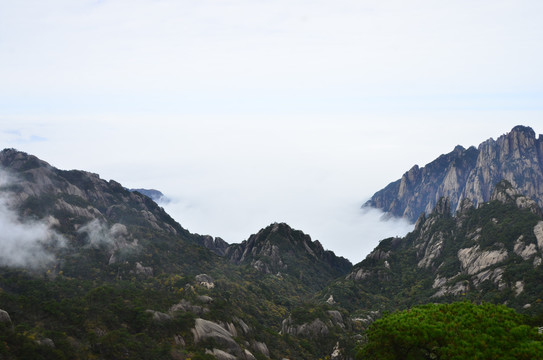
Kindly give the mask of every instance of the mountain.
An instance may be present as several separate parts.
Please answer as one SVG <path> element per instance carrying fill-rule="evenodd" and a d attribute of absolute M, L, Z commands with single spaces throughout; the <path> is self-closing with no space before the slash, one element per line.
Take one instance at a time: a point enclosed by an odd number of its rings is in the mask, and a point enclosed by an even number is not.
<path fill-rule="evenodd" d="M 543 289 L 541 281 L 543 277 L 543 218 L 541 210 L 535 201 L 516 190 L 508 181 L 504 180 L 496 185 L 488 202 L 481 203 L 476 208 L 471 200 L 464 199 L 455 215 L 451 215 L 450 202 L 447 198 L 441 198 L 430 214 L 420 216 L 413 231 L 403 238 L 390 238 L 382 240 L 376 248 L 343 279 L 336 282 L 321 293 L 321 300 L 331 296 L 343 306 L 352 310 L 365 308 L 379 311 L 403 308 L 429 302 L 446 302 L 464 300 L 504 303 L 520 311 L 540 314 L 543 310 L 541 300 Z"/>
<path fill-rule="evenodd" d="M 96 174 L 77 170 L 59 170 L 34 156 L 12 149 L 0 151 L 0 353 L 0 359 L 203 359 L 210 360 L 319 359 L 352 360 L 365 343 L 367 326 L 384 313 L 420 304 L 464 300 L 504 303 L 539 323 L 543 313 L 543 216 L 538 202 L 506 180 L 496 183 L 487 202 L 476 203 L 465 197 L 452 213 L 450 198 L 440 198 L 431 212 L 420 216 L 413 232 L 402 238 L 386 238 L 360 263 L 355 265 L 327 250 L 302 231 L 283 223 L 273 223 L 237 244 L 228 244 L 219 238 L 191 233 L 174 220 L 150 198 L 138 191 L 130 191 L 113 180 L 105 181 Z"/>
<path fill-rule="evenodd" d="M 348 273 L 352 265 L 311 240 L 309 236 L 284 224 L 275 224 L 263 229 L 243 243 L 230 245 L 219 238 L 189 233 L 150 198 L 138 191 L 130 191 L 117 182 L 103 180 L 96 174 L 78 170 L 60 170 L 34 156 L 12 149 L 0 151 L 0 346 L 0 359 L 189 359 L 297 359 L 326 357 L 333 352 L 341 329 L 348 325 L 347 316 L 330 305 L 316 313 L 311 298 L 331 280 Z M 320 315 L 319 321 L 306 331 L 305 320 L 315 320 L 315 313 Z M 272 258 L 267 258 L 267 249 L 272 249 Z"/>
<path fill-rule="evenodd" d="M 465 148 L 458 146 L 451 152 L 441 156 L 423 167 L 415 165 L 399 179 L 377 192 L 363 205 L 378 208 L 392 215 L 407 218 L 414 223 L 421 213 L 429 214 L 442 196 L 448 198 L 453 211 L 458 211 L 463 199 L 470 199 L 476 206 L 490 199 L 494 186 L 503 179 L 507 180 L 522 193 L 537 201 L 539 206 L 543 206 L 543 136 L 537 138 L 533 129 L 523 126 L 516 126 L 508 133 L 501 136 L 496 140 L 490 139 L 475 147 Z"/>
<path fill-rule="evenodd" d="M 275 223 L 250 236 L 249 239 L 239 244 L 230 245 L 225 252 L 225 256 L 237 264 L 247 264 L 266 274 L 289 274 L 310 285 L 314 290 L 323 286 L 333 279 L 348 273 L 352 266 L 348 260 L 342 257 L 337 257 L 332 251 L 324 250 L 320 242 L 311 240 L 310 236 L 283 223 Z"/>

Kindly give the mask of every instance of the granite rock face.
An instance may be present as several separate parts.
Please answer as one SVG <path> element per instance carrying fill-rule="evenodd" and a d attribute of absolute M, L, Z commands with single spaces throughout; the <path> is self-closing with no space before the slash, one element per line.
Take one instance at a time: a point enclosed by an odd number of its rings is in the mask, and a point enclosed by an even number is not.
<path fill-rule="evenodd" d="M 0 309 L 0 323 L 6 323 L 11 324 L 12 322 L 9 313 L 7 311 L 3 310 Z"/>
<path fill-rule="evenodd" d="M 538 300 L 535 289 L 539 286 L 539 275 L 543 261 L 543 214 L 536 201 L 522 194 L 507 180 L 502 180 L 491 190 L 489 201 L 482 203 L 476 208 L 471 200 L 464 199 L 455 214 L 450 210 L 451 202 L 442 196 L 431 213 L 420 215 L 412 232 L 402 239 L 396 238 L 385 239 L 360 263 L 356 265 L 346 279 L 360 284 L 366 295 L 369 289 L 379 296 L 385 293 L 392 298 L 397 293 L 409 289 L 433 299 L 446 297 L 458 299 L 467 296 L 482 298 L 491 293 L 497 298 L 509 299 L 511 294 L 518 299 L 517 308 Z M 416 274 L 409 280 L 409 272 Z"/>
<path fill-rule="evenodd" d="M 415 165 L 399 179 L 373 195 L 371 199 L 363 205 L 378 208 L 395 216 L 403 217 L 415 222 L 421 213 L 429 214 L 442 196 L 448 198 L 453 212 L 459 210 L 463 199 L 470 199 L 475 206 L 490 200 L 495 186 L 504 179 L 510 182 L 520 193 L 537 202 L 539 206 L 543 206 L 543 138 L 540 134 L 538 138 L 532 128 L 517 125 L 511 131 L 495 140 L 491 138 L 478 146 L 466 149 L 458 145 L 450 154 L 442 155 L 432 162 L 422 167 Z"/>
<path fill-rule="evenodd" d="M 2 195 L 9 197 L 11 207 L 21 209 L 22 215 L 40 218 L 51 213 L 56 214 L 62 214 L 64 218 L 80 219 L 70 226 L 76 227 L 81 226 L 94 220 L 104 222 L 127 224 L 134 223 L 161 232 L 172 235 L 188 234 L 188 231 L 184 229 L 150 198 L 139 192 L 132 192 L 126 189 L 120 184 L 112 180 L 108 181 L 101 179 L 98 174 L 77 170 L 60 170 L 32 155 L 12 149 L 5 149 L 0 152 L 0 170 L 3 176 L 9 179 L 2 188 Z"/>

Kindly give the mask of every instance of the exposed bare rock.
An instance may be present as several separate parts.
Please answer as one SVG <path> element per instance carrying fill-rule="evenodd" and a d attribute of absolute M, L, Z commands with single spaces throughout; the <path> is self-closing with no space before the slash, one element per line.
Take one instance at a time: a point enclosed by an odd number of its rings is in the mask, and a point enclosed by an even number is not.
<path fill-rule="evenodd" d="M 488 280 L 492 282 L 497 285 L 499 289 L 503 289 L 506 287 L 506 283 L 503 281 L 503 277 L 504 269 L 497 267 L 499 268 L 485 270 L 478 273 L 474 276 L 472 278 L 473 283 L 476 287 L 485 281 Z"/>
<path fill-rule="evenodd" d="M 514 252 L 525 260 L 527 260 L 536 254 L 537 254 L 537 248 L 536 244 L 533 243 L 527 244 L 523 241 L 523 235 L 516 240 L 516 241 L 514 245 Z"/>
<path fill-rule="evenodd" d="M 242 355 L 244 355 L 246 360 L 256 360 L 256 358 L 248 349 L 244 349 L 244 354 Z"/>
<path fill-rule="evenodd" d="M 237 337 L 238 335 L 237 329 L 235 327 L 233 323 L 229 322 L 224 324 L 223 323 L 223 327 L 227 330 L 233 335 L 231 336 Z"/>
<path fill-rule="evenodd" d="M 103 215 L 98 210 L 91 206 L 84 208 L 77 206 L 68 204 L 67 202 L 62 199 L 58 199 L 55 204 L 55 209 L 59 211 L 66 211 L 76 216 L 87 218 L 94 218 L 98 217 L 103 218 Z"/>
<path fill-rule="evenodd" d="M 349 279 L 353 279 L 359 281 L 369 278 L 372 274 L 372 272 L 368 270 L 363 268 L 360 268 L 350 273 L 346 278 Z"/>
<path fill-rule="evenodd" d="M 515 205 L 521 209 L 529 209 L 533 213 L 537 215 L 542 216 L 543 214 L 537 202 L 530 198 L 521 194 L 519 190 L 513 186 L 510 182 L 506 180 L 501 180 L 496 186 L 491 196 L 491 201 L 499 201 L 505 204 L 510 203 Z"/>
<path fill-rule="evenodd" d="M 43 338 L 36 341 L 39 345 L 46 346 L 51 348 L 55 348 L 56 346 L 53 340 L 49 338 Z"/>
<path fill-rule="evenodd" d="M 499 263 L 503 261 L 507 258 L 507 250 L 503 249 L 499 250 L 485 251 L 481 251 L 479 245 L 473 246 L 475 247 L 460 249 L 458 252 L 458 258 L 460 261 L 462 266 L 462 270 L 471 275 L 475 274 L 491 266 Z"/>
<path fill-rule="evenodd" d="M 377 260 L 384 260 L 389 258 L 390 254 L 390 253 L 388 250 L 387 252 L 383 251 L 380 249 L 376 249 L 373 251 L 368 255 L 367 254 L 367 258 Z"/>
<path fill-rule="evenodd" d="M 543 221 L 541 221 L 537 223 L 537 224 L 534 228 L 534 235 L 536 236 L 538 248 L 542 255 L 543 253 Z"/>
<path fill-rule="evenodd" d="M 216 343 L 230 352 L 240 352 L 240 347 L 233 338 L 231 333 L 227 330 L 218 324 L 211 321 L 206 320 L 199 318 L 195 320 L 195 326 L 192 330 L 194 337 L 194 342 L 197 343 L 207 339 L 214 339 Z"/>
<path fill-rule="evenodd" d="M 151 314 L 154 321 L 159 322 L 165 322 L 173 320 L 171 315 L 156 311 L 152 310 L 146 310 L 147 313 Z"/>
<path fill-rule="evenodd" d="M 444 286 L 447 283 L 448 279 L 439 275 L 437 275 L 433 283 L 432 288 L 440 288 Z"/>
<path fill-rule="evenodd" d="M 197 297 L 197 300 L 201 303 L 205 304 L 209 304 L 213 302 L 213 298 L 203 295 L 201 295 Z"/>
<path fill-rule="evenodd" d="M 174 305 L 170 307 L 169 311 L 168 311 L 171 316 L 173 316 L 175 312 L 181 311 L 184 312 L 189 312 L 197 315 L 201 315 L 206 313 L 209 312 L 209 309 L 205 307 L 200 306 L 191 304 L 190 302 L 184 299 L 182 299 L 179 303 Z"/>
<path fill-rule="evenodd" d="M 454 211 L 460 211 L 462 199 L 470 199 L 475 206 L 490 200 L 495 185 L 505 179 L 527 197 L 518 201 L 517 206 L 532 208 L 532 201 L 536 200 L 538 207 L 543 206 L 543 150 L 543 137 L 536 138 L 535 132 L 530 127 L 516 126 L 508 133 L 501 136 L 496 140 L 490 139 L 480 144 L 478 148 L 472 147 L 465 149 L 458 145 L 451 153 L 441 156 L 423 167 L 415 165 L 399 179 L 373 195 L 365 205 L 378 208 L 393 215 L 406 218 L 415 222 L 421 213 L 430 213 L 442 196 L 450 199 L 451 207 Z"/>
<path fill-rule="evenodd" d="M 424 254 L 422 258 L 417 265 L 420 268 L 429 268 L 433 266 L 435 261 L 441 254 L 443 248 L 444 242 L 443 233 L 435 233 L 430 239 L 427 243 L 425 247 L 421 246 L 416 250 L 424 249 Z"/>
<path fill-rule="evenodd" d="M 331 360 L 338 360 L 342 359 L 342 356 L 341 351 L 339 346 L 339 342 L 337 342 L 330 357 Z"/>
<path fill-rule="evenodd" d="M 220 256 L 224 256 L 225 254 L 226 249 L 228 248 L 229 244 L 219 237 L 214 238 L 208 235 L 201 235 L 198 240 L 202 245 L 210 250 L 216 254 Z"/>
<path fill-rule="evenodd" d="M 465 293 L 469 290 L 469 283 L 466 281 L 460 281 L 451 286 L 444 286 L 439 289 L 432 297 L 441 297 L 447 295 L 459 295 Z"/>
<path fill-rule="evenodd" d="M 345 324 L 343 320 L 343 318 L 340 312 L 336 310 L 331 310 L 327 311 L 328 315 L 329 315 L 333 326 L 338 326 L 342 328 L 345 328 Z"/>
<path fill-rule="evenodd" d="M 251 344 L 252 349 L 256 352 L 259 352 L 268 357 L 270 356 L 269 351 L 269 350 L 266 344 L 262 342 L 253 341 Z"/>
<path fill-rule="evenodd" d="M 9 313 L 7 311 L 3 310 L 0 309 L 0 323 L 7 323 L 11 324 L 12 322 Z"/>
<path fill-rule="evenodd" d="M 287 334 L 295 336 L 305 337 L 313 339 L 328 335 L 329 331 L 328 327 L 326 325 L 322 320 L 318 319 L 313 320 L 311 323 L 306 323 L 299 325 L 295 325 L 291 317 L 290 317 L 282 321 L 282 327 L 281 334 Z"/>
<path fill-rule="evenodd" d="M 184 339 L 181 335 L 177 334 L 178 335 L 174 335 L 174 343 L 178 346 L 185 347 L 186 345 L 186 343 Z"/>
<path fill-rule="evenodd" d="M 143 266 L 140 262 L 136 262 L 136 273 L 139 274 L 147 276 L 153 276 L 153 268 L 151 267 L 147 267 Z"/>
<path fill-rule="evenodd" d="M 198 284 L 207 288 L 210 289 L 215 287 L 215 285 L 212 278 L 209 275 L 205 274 L 200 274 L 195 277 L 195 280 Z"/>
<path fill-rule="evenodd" d="M 14 207 L 23 206 L 22 210 L 29 215 L 35 215 L 37 208 L 24 204 L 29 200 L 47 199 L 50 207 L 48 211 L 61 213 L 65 216 L 71 214 L 74 225 L 80 225 L 96 219 L 104 220 L 106 218 L 109 223 L 122 222 L 127 213 L 139 218 L 138 224 L 172 234 L 188 233 L 153 201 L 141 193 L 129 191 L 113 180 L 105 181 L 96 174 L 77 170 L 66 171 L 57 169 L 34 156 L 12 149 L 6 149 L 0 152 L 0 166 L 8 172 L 17 185 L 3 190 L 13 195 Z"/>
<path fill-rule="evenodd" d="M 516 281 L 513 287 L 514 292 L 515 290 L 515 295 L 518 296 L 524 291 L 524 282 L 520 280 L 518 281 Z"/>
<path fill-rule="evenodd" d="M 208 354 L 212 355 L 218 360 L 235 360 L 239 359 L 237 357 L 226 352 L 222 350 L 218 349 L 215 349 L 211 350 L 206 350 L 206 354 Z"/>
<path fill-rule="evenodd" d="M 363 317 L 358 317 L 350 319 L 354 322 L 357 322 L 362 324 L 366 327 L 367 327 L 381 316 L 381 315 L 380 311 L 370 311 Z"/>
<path fill-rule="evenodd" d="M 238 324 L 241 329 L 241 330 L 244 334 L 248 334 L 249 333 L 251 329 L 250 328 L 242 319 L 235 317 L 232 319 Z"/>

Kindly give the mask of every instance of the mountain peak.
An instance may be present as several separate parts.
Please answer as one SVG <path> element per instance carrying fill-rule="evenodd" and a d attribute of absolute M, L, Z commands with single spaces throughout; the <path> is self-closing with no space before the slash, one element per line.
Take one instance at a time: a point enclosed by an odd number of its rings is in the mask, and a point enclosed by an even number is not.
<path fill-rule="evenodd" d="M 471 146 L 467 149 L 457 145 L 452 152 L 440 156 L 423 167 L 414 167 L 397 180 L 375 194 L 365 205 L 379 208 L 395 216 L 403 217 L 415 223 L 421 213 L 431 214 L 441 196 L 448 198 L 453 212 L 460 210 L 462 199 L 470 199 L 474 206 L 490 200 L 495 187 L 501 180 L 506 179 L 521 193 L 538 202 L 538 206 L 543 206 L 543 137 L 536 138 L 535 131 L 527 126 L 517 125 L 509 132 L 495 140 L 491 138 L 483 142 L 476 148 Z"/>
<path fill-rule="evenodd" d="M 312 280 L 306 284 L 311 287 L 323 286 L 325 282 L 347 273 L 352 265 L 346 258 L 336 256 L 332 251 L 325 250 L 318 241 L 312 241 L 310 236 L 299 230 L 294 229 L 285 223 L 274 223 L 262 229 L 256 234 L 251 235 L 248 239 L 239 244 L 232 244 L 225 250 L 225 257 L 237 264 L 246 264 L 266 274 L 274 274 L 279 273 Z"/>
<path fill-rule="evenodd" d="M 536 135 L 534 130 L 530 127 L 528 126 L 518 125 L 514 127 L 509 134 L 517 134 L 521 133 L 533 138 L 535 138 Z"/>
<path fill-rule="evenodd" d="M 46 162 L 40 159 L 35 156 L 31 155 L 13 148 L 8 148 L 0 151 L 0 165 L 5 168 L 9 168 L 16 171 L 24 171 L 29 170 L 34 168 L 43 167 L 51 168 L 51 166 Z"/>

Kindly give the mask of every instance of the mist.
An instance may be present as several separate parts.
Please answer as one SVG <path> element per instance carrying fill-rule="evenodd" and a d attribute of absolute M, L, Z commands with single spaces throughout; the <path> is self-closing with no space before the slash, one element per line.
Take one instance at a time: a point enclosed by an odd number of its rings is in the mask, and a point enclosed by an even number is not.
<path fill-rule="evenodd" d="M 348 259 L 354 264 L 360 262 L 378 245 L 380 240 L 390 237 L 401 237 L 413 230 L 414 225 L 401 218 L 388 217 L 382 210 L 371 208 L 360 208 L 364 201 L 353 201 L 354 196 L 347 195 L 343 197 L 327 196 L 317 189 L 308 193 L 297 192 L 295 196 L 291 190 L 287 196 L 281 192 L 254 192 L 249 195 L 237 196 L 236 192 L 225 193 L 221 195 L 209 196 L 198 195 L 194 196 L 165 194 L 170 200 L 166 203 L 160 203 L 170 215 L 190 231 L 222 238 L 229 243 L 239 243 L 274 222 L 284 222 L 295 229 L 300 230 L 311 236 L 312 240 L 319 240 L 324 248 Z"/>
<path fill-rule="evenodd" d="M 78 229 L 78 233 L 84 235 L 87 242 L 84 246 L 88 248 L 105 248 L 108 252 L 110 256 L 109 263 L 111 264 L 128 255 L 137 253 L 140 249 L 138 240 L 133 238 L 125 225 L 117 223 L 110 226 L 101 220 L 99 219 L 94 219 Z"/>
<path fill-rule="evenodd" d="M 54 251 L 66 245 L 66 241 L 62 236 L 52 229 L 55 224 L 55 220 L 51 217 L 40 220 L 21 220 L 16 211 L 9 206 L 13 203 L 9 195 L 0 192 L 0 227 L 2 230 L 0 233 L 0 266 L 31 268 L 32 269 L 40 269 L 48 266 L 55 262 L 55 258 Z M 5 188 L 15 180 L 4 171 L 0 171 L 0 188 Z"/>

